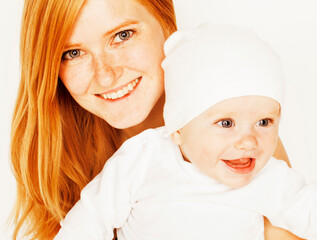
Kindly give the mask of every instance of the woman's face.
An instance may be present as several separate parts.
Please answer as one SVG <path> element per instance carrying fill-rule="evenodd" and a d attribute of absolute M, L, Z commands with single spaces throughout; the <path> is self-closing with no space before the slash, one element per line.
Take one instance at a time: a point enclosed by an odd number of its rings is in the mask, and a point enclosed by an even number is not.
<path fill-rule="evenodd" d="M 88 0 L 83 7 L 74 25 L 64 51 L 59 76 L 74 99 L 84 108 L 90 112 L 102 118 L 114 127 L 122 129 L 136 125 L 144 121 L 163 93 L 163 71 L 160 64 L 164 57 L 163 46 L 165 39 L 161 25 L 146 8 L 135 0 Z"/>

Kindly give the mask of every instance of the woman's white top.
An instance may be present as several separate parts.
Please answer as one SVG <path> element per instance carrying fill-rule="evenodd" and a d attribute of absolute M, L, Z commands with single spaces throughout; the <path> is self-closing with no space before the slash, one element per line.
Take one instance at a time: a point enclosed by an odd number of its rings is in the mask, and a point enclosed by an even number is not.
<path fill-rule="evenodd" d="M 263 215 L 267 216 L 272 224 L 286 229 L 303 238 L 310 239 L 317 239 L 317 184 L 307 185 L 302 176 L 291 169 L 282 161 L 272 158 L 251 183 L 244 187 L 236 189 L 232 189 L 204 175 L 192 164 L 184 161 L 179 149 L 166 134 L 164 127 L 148 130 L 126 141 L 122 146 L 107 162 L 102 172 L 82 190 L 81 198 L 61 223 L 62 227 L 55 239 L 88 239 L 92 240 L 97 239 L 113 240 L 113 229 L 117 228 L 118 240 L 184 240 L 210 239 L 225 240 L 251 240 L 264 239 Z"/>

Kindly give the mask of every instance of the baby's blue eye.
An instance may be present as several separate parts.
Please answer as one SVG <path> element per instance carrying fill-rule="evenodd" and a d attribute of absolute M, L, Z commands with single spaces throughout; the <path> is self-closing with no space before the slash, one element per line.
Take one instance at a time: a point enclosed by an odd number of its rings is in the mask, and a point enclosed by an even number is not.
<path fill-rule="evenodd" d="M 221 120 L 217 122 L 217 126 L 218 125 L 221 127 L 225 128 L 229 128 L 234 126 L 234 123 L 232 119 L 223 119 L 225 120 Z"/>
<path fill-rule="evenodd" d="M 256 125 L 258 126 L 265 127 L 269 125 L 272 121 L 271 119 L 262 119 L 259 121 L 258 122 Z"/>

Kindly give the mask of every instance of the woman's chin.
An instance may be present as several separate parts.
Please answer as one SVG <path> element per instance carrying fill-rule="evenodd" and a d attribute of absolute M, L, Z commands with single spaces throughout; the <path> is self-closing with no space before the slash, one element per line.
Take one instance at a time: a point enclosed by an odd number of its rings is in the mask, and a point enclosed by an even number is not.
<path fill-rule="evenodd" d="M 125 121 L 112 123 L 108 122 L 110 126 L 111 125 L 114 128 L 122 130 L 126 130 L 136 127 L 142 123 L 142 120 L 136 121 L 138 120 L 135 120 L 131 121 Z"/>
<path fill-rule="evenodd" d="M 123 116 L 118 119 L 104 119 L 108 124 L 114 128 L 122 130 L 126 130 L 138 127 L 138 128 L 142 126 L 145 121 L 147 117 L 147 114 L 144 114 L 144 116 L 141 114 L 136 114 L 138 115 L 130 116 L 132 115 L 127 116 Z"/>
<path fill-rule="evenodd" d="M 153 104 L 146 104 L 149 106 L 145 107 L 143 104 L 143 108 L 135 109 L 126 113 L 123 111 L 118 111 L 116 115 L 112 114 L 104 117 L 102 117 L 108 124 L 117 129 L 125 130 L 129 131 L 136 132 L 135 134 L 144 130 L 148 128 L 153 128 L 164 125 L 163 116 L 163 107 L 165 99 L 163 94 L 155 103 L 153 100 Z"/>

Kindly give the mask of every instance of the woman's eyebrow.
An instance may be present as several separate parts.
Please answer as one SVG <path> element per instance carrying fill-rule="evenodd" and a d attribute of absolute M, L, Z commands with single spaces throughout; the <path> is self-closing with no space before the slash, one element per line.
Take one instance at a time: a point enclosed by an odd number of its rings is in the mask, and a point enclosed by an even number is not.
<path fill-rule="evenodd" d="M 66 51 L 70 49 L 74 49 L 81 48 L 81 44 L 67 44 L 64 48 L 63 52 L 64 51 Z"/>
<path fill-rule="evenodd" d="M 128 26 L 134 24 L 138 24 L 139 22 L 140 21 L 132 20 L 125 20 L 110 30 L 103 34 L 103 38 L 104 37 L 111 35 L 115 33 L 120 29 L 126 26 Z M 73 43 L 68 43 L 64 48 L 65 49 L 81 48 L 81 44 Z"/>
<path fill-rule="evenodd" d="M 103 36 L 105 37 L 109 35 L 111 35 L 115 33 L 120 29 L 126 26 L 139 23 L 139 21 L 133 20 L 126 20 L 124 21 L 109 31 L 106 32 Z"/>

